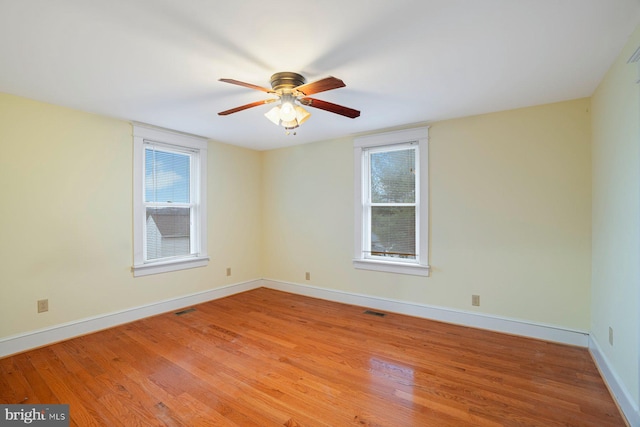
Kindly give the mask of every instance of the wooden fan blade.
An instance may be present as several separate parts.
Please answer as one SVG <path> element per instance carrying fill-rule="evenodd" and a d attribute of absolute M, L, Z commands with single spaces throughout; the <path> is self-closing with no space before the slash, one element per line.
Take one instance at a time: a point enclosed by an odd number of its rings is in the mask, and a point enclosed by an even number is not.
<path fill-rule="evenodd" d="M 266 104 L 271 103 L 277 100 L 276 98 L 272 99 L 268 99 L 247 104 L 237 107 L 224 111 L 218 113 L 218 115 L 225 116 L 223 115 L 228 115 L 234 113 L 247 109 L 258 106 Z"/>
<path fill-rule="evenodd" d="M 344 116 L 351 118 L 356 118 L 360 116 L 360 111 L 336 104 L 316 99 L 306 97 L 308 98 L 301 98 L 300 101 L 303 105 L 320 109 Z"/>
<path fill-rule="evenodd" d="M 313 82 L 306 84 L 301 85 L 296 87 L 295 90 L 301 92 L 305 95 L 310 95 L 329 90 L 345 87 L 345 83 L 341 80 L 334 77 L 330 76 L 323 79 Z"/>
<path fill-rule="evenodd" d="M 268 93 L 272 93 L 275 92 L 271 89 L 270 89 L 263 87 L 240 81 L 232 79 L 219 79 L 219 81 L 233 84 L 261 91 Z"/>

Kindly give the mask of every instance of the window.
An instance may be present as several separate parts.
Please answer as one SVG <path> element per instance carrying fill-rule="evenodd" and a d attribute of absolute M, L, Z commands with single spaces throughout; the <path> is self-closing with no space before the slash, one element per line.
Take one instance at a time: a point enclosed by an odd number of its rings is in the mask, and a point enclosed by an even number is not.
<path fill-rule="evenodd" d="M 355 268 L 425 276 L 429 276 L 428 250 L 428 127 L 374 135 L 357 138 L 354 143 L 355 193 L 355 249 L 354 264 Z"/>
<path fill-rule="evenodd" d="M 134 277 L 208 265 L 206 242 L 206 177 L 207 143 L 205 139 L 138 124 L 134 124 Z"/>

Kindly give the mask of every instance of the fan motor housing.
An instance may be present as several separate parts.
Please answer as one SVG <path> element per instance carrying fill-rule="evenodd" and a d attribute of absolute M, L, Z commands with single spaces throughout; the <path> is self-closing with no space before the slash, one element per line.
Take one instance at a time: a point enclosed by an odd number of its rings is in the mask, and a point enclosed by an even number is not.
<path fill-rule="evenodd" d="M 281 90 L 292 89 L 298 86 L 302 85 L 306 83 L 306 79 L 301 75 L 297 73 L 291 72 L 279 72 L 272 75 L 270 81 L 273 90 L 276 91 Z"/>

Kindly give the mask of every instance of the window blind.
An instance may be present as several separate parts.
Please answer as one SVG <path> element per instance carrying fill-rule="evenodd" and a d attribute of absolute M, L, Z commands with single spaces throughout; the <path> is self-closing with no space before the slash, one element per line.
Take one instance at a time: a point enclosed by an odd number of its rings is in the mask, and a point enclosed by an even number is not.
<path fill-rule="evenodd" d="M 192 208 L 191 199 L 191 156 L 187 153 L 182 153 L 149 143 L 145 150 L 145 186 L 144 195 L 146 215 L 146 260 L 152 260 L 180 256 L 189 255 L 191 251 L 192 222 L 191 217 Z"/>
<path fill-rule="evenodd" d="M 416 151 L 414 147 L 401 149 L 396 148 L 386 151 L 373 151 L 369 153 L 369 177 L 370 189 L 369 193 L 371 245 L 370 256 L 394 258 L 416 259 Z"/>

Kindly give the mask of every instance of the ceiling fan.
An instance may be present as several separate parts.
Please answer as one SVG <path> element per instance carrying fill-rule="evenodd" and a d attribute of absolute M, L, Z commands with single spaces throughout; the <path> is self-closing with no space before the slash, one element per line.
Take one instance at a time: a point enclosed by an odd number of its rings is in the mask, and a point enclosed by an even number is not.
<path fill-rule="evenodd" d="M 336 104 L 309 97 L 314 94 L 347 86 L 344 82 L 337 78 L 330 76 L 311 83 L 306 83 L 306 79 L 302 75 L 292 72 L 279 72 L 272 75 L 270 81 L 271 89 L 232 79 L 220 79 L 220 81 L 258 90 L 277 97 L 254 102 L 217 113 L 223 116 L 254 107 L 279 101 L 281 102 L 264 115 L 276 125 L 283 126 L 287 132 L 296 128 L 311 116 L 301 105 L 320 109 L 351 118 L 360 117 L 360 111 Z"/>

